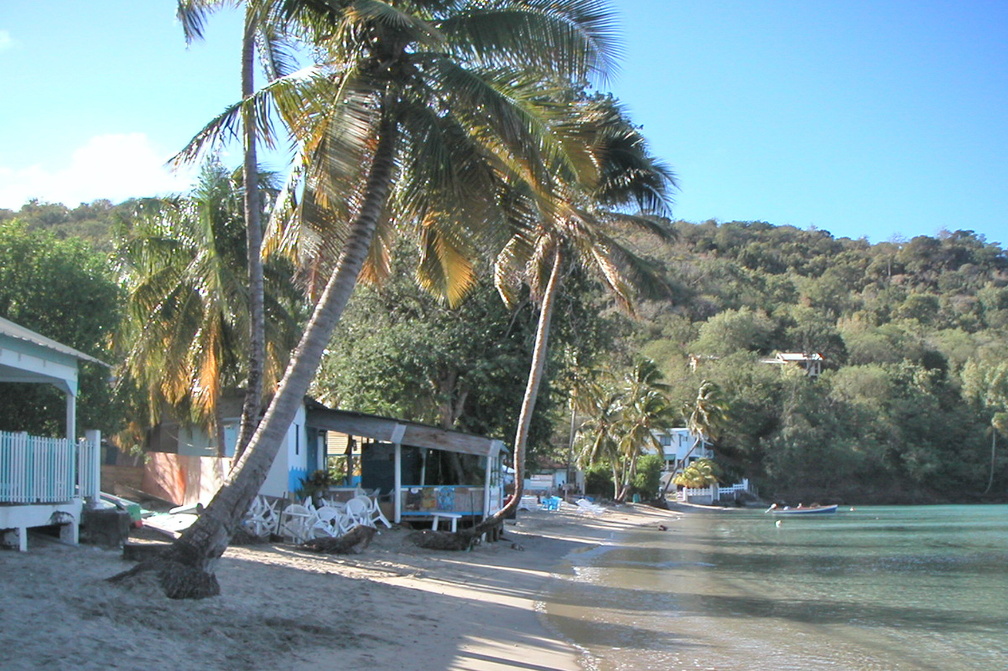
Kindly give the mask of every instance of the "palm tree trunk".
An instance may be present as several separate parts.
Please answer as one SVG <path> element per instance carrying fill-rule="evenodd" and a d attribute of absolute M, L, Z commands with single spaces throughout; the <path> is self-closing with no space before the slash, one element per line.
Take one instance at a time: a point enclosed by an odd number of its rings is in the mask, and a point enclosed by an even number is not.
<path fill-rule="evenodd" d="M 677 468 L 680 463 L 684 467 L 688 458 L 696 449 L 702 442 L 702 436 L 695 441 L 693 445 L 683 458 L 682 461 L 677 463 Z M 674 471 L 666 483 L 665 488 L 663 493 L 667 494 L 671 485 L 673 479 Z"/>
<path fill-rule="evenodd" d="M 248 376 L 235 454 L 235 464 L 247 445 L 258 423 L 261 412 L 265 345 L 263 267 L 261 258 L 262 230 L 257 153 L 257 131 L 254 111 L 250 108 L 243 111 L 244 153 L 244 204 L 247 242 L 247 264 L 249 287 L 248 303 L 249 315 Z M 246 8 L 246 22 L 242 46 L 242 98 L 248 100 L 254 93 L 255 20 L 251 8 Z"/>
<path fill-rule="evenodd" d="M 560 284 L 560 277 L 563 258 L 561 245 L 557 244 L 550 276 L 544 291 L 526 389 L 521 408 L 514 444 L 514 459 L 513 463 L 515 482 L 514 492 L 510 501 L 494 516 L 495 520 L 503 519 L 516 510 L 523 492 L 523 482 L 525 467 L 525 455 L 529 430 L 538 392 L 545 370 L 551 321 L 555 300 Z"/>
<path fill-rule="evenodd" d="M 226 481 L 199 518 L 172 546 L 154 568 L 159 570 L 161 585 L 171 598 L 200 598 L 220 593 L 214 574 L 215 562 L 227 548 L 231 536 L 263 483 L 320 363 L 323 351 L 351 295 L 370 248 L 377 222 L 386 203 L 394 175 L 398 128 L 390 105 L 385 104 L 381 114 L 377 145 L 368 178 L 362 206 L 351 227 L 346 243 L 273 399 L 244 453 L 230 473 Z"/>
<path fill-rule="evenodd" d="M 991 456 L 990 472 L 988 484 L 983 494 L 988 494 L 992 487 L 994 478 L 996 458 L 996 440 L 997 430 L 992 420 L 992 433 Z"/>

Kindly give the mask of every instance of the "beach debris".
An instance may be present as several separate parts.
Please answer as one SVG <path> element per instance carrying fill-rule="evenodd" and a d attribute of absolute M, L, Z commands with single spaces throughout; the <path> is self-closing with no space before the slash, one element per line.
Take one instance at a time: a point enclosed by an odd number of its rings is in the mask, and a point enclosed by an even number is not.
<path fill-rule="evenodd" d="M 411 533 L 407 538 L 413 543 L 419 547 L 427 549 L 451 551 L 469 551 L 476 543 L 478 538 L 467 532 L 446 532 L 427 529 Z"/>
<path fill-rule="evenodd" d="M 667 526 L 663 524 L 659 524 L 658 526 L 658 530 L 663 531 L 667 531 L 668 527 Z"/>
<path fill-rule="evenodd" d="M 327 554 L 359 554 L 369 546 L 377 532 L 376 528 L 364 525 L 358 525 L 340 537 L 325 537 L 309 540 L 298 546 L 304 549 Z"/>
<path fill-rule="evenodd" d="M 775 523 L 775 526 L 779 528 L 783 526 L 783 520 L 778 519 Z"/>
<path fill-rule="evenodd" d="M 516 542 L 512 542 L 511 547 L 512 550 L 523 551 L 526 549 L 520 544 Z"/>

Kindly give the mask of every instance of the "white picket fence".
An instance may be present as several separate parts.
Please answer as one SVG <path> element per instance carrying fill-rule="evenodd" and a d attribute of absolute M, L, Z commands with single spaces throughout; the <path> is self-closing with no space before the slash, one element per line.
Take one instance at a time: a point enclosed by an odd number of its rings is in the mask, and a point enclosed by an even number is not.
<path fill-rule="evenodd" d="M 687 488 L 680 490 L 679 495 L 680 499 L 684 502 L 690 502 L 706 504 L 714 503 L 723 500 L 734 500 L 737 493 L 746 492 L 757 495 L 755 487 L 750 484 L 749 480 L 746 478 L 739 482 L 730 486 L 722 487 L 715 485 L 704 488 Z"/>
<path fill-rule="evenodd" d="M 99 463 L 100 438 L 98 432 L 89 432 L 89 438 L 74 444 L 69 439 L 32 436 L 25 432 L 0 432 L 0 503 L 30 504 L 67 502 L 76 497 L 89 497 L 98 495 L 100 474 Z"/>

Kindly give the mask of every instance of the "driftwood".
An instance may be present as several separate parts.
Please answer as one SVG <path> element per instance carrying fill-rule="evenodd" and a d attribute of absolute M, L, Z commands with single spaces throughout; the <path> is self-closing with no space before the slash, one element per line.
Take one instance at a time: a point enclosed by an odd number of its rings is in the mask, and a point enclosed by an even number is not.
<path fill-rule="evenodd" d="M 446 532 L 435 530 L 428 529 L 414 532 L 408 536 L 409 540 L 419 547 L 427 549 L 453 551 L 469 551 L 478 540 L 467 531 L 459 532 Z"/>
<path fill-rule="evenodd" d="M 470 529 L 466 529 L 456 532 L 445 532 L 433 530 L 426 530 L 415 532 L 409 536 L 409 540 L 421 548 L 438 550 L 455 551 L 468 551 L 485 537 L 488 542 L 495 542 L 503 538 L 503 520 L 491 517 L 487 519 Z"/>
<path fill-rule="evenodd" d="M 311 551 L 329 554 L 358 554 L 368 547 L 377 531 L 373 526 L 358 525 L 342 536 L 335 538 L 319 538 L 304 542 L 299 547 Z"/>

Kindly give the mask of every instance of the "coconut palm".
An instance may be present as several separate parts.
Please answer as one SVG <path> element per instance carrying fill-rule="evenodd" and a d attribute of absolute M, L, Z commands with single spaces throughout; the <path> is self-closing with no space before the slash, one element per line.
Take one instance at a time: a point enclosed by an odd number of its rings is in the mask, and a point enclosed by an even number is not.
<path fill-rule="evenodd" d="M 116 253 L 119 272 L 127 292 L 127 317 L 117 338 L 119 348 L 125 352 L 121 385 L 133 382 L 145 390 L 151 424 L 158 422 L 163 405 L 172 406 L 176 413 L 210 429 L 217 437 L 218 450 L 223 457 L 224 443 L 219 401 L 224 389 L 238 385 L 245 370 L 241 347 L 246 341 L 248 312 L 243 300 L 246 294 L 244 225 L 239 182 L 219 164 L 212 161 L 203 167 L 198 184 L 189 197 L 144 200 L 139 204 L 136 219 L 119 230 Z M 289 283 L 289 275 L 272 268 L 271 367 L 275 375 L 290 346 L 285 343 L 294 327 L 288 300 L 274 301 Z"/>
<path fill-rule="evenodd" d="M 684 463 L 692 453 L 704 443 L 716 440 L 728 420 L 728 406 L 724 399 L 720 387 L 715 383 L 704 379 L 700 384 L 694 401 L 683 404 L 682 413 L 686 420 L 686 426 L 690 433 L 696 437 L 694 443 L 683 459 Z"/>
<path fill-rule="evenodd" d="M 672 483 L 678 486 L 689 488 L 698 489 L 706 487 L 719 482 L 719 475 L 720 471 L 715 462 L 708 459 L 698 459 L 691 464 L 673 478 Z"/>
<path fill-rule="evenodd" d="M 283 78 L 265 88 L 276 94 L 297 92 L 301 105 L 285 107 L 283 114 L 306 160 L 300 168 L 303 195 L 291 209 L 310 221 L 328 220 L 335 237 L 319 238 L 318 268 L 324 275 L 317 304 L 283 378 L 246 451 L 202 515 L 157 563 L 162 587 L 173 598 L 196 598 L 219 592 L 212 568 L 261 484 L 312 379 L 329 338 L 373 249 L 377 230 L 389 221 L 388 201 L 392 196 L 408 219 L 429 226 L 434 247 L 451 248 L 449 219 L 473 226 L 486 223 L 497 204 L 485 190 L 483 176 L 498 170 L 543 182 L 562 152 L 534 111 L 549 91 L 545 81 L 585 77 L 606 65 L 609 19 L 602 2 L 590 0 L 555 0 L 480 2 L 428 0 L 392 4 L 373 0 L 318 1 L 281 3 L 284 16 L 312 29 L 325 64 L 297 78 Z M 211 140 L 237 121 L 235 111 L 221 116 L 197 140 Z M 240 107 L 258 104 L 259 93 Z"/>
<path fill-rule="evenodd" d="M 648 215 L 668 214 L 670 192 L 675 183 L 671 171 L 648 154 L 644 139 L 612 97 L 575 100 L 562 129 L 569 144 L 588 159 L 579 163 L 592 169 L 555 176 L 561 187 L 559 197 L 536 208 L 526 200 L 525 208 L 515 208 L 516 215 L 525 215 L 525 220 L 498 256 L 496 271 L 497 286 L 506 303 L 516 303 L 518 285 L 524 281 L 539 304 L 539 318 L 531 362 L 514 442 L 515 492 L 510 502 L 497 514 L 498 518 L 511 514 L 520 500 L 528 433 L 548 354 L 550 326 L 556 297 L 561 288 L 563 272 L 569 257 L 594 275 L 625 309 L 631 310 L 634 287 L 644 285 L 652 277 L 645 263 L 617 238 L 636 228 L 667 238 L 671 233 L 661 222 Z M 631 215 L 616 209 L 636 206 L 643 215 Z M 516 200 L 522 200 L 523 192 L 510 194 Z"/>
<path fill-rule="evenodd" d="M 674 412 L 667 395 L 669 386 L 661 382 L 661 374 L 655 363 L 649 360 L 643 360 L 636 363 L 624 380 L 623 391 L 623 408 L 618 428 L 620 437 L 619 446 L 619 456 L 623 463 L 623 480 L 617 486 L 616 500 L 624 501 L 634 480 L 638 460 L 646 447 L 661 455 L 663 449 L 654 431 L 668 426 Z"/>
<path fill-rule="evenodd" d="M 263 200 L 259 188 L 257 145 L 259 140 L 261 119 L 257 118 L 254 106 L 247 105 L 242 108 L 241 121 L 244 148 L 243 161 L 243 197 L 246 234 L 246 257 L 248 288 L 248 340 L 246 390 L 236 448 L 237 456 L 243 451 L 259 419 L 263 395 L 263 376 L 266 357 L 265 316 L 262 255 L 262 222 Z M 202 38 L 206 15 L 213 10 L 245 4 L 244 25 L 241 53 L 241 97 L 243 101 L 251 100 L 255 92 L 254 68 L 257 45 L 267 77 L 272 80 L 290 73 L 293 61 L 273 13 L 275 3 L 271 0 L 184 0 L 178 0 L 177 15 L 182 25 L 187 43 Z M 271 132 L 264 136 L 272 144 Z M 194 155 L 179 157 L 193 159 Z"/>
<path fill-rule="evenodd" d="M 615 500 L 624 501 L 634 480 L 637 462 L 647 446 L 659 452 L 662 448 L 653 431 L 666 425 L 673 412 L 667 396 L 668 386 L 661 382 L 661 376 L 656 364 L 647 360 L 640 360 L 620 379 L 610 371 L 601 371 L 596 383 L 586 390 L 583 396 L 589 417 L 579 431 L 581 449 L 578 460 L 582 467 L 607 462 L 612 470 Z"/>

